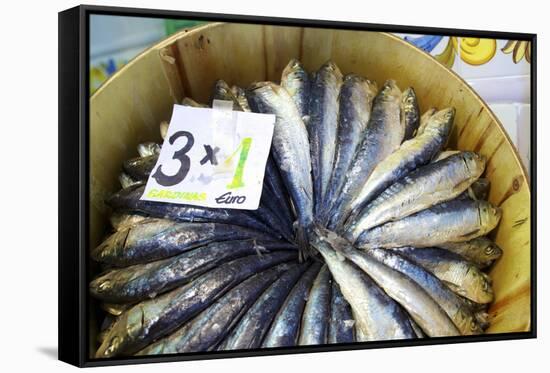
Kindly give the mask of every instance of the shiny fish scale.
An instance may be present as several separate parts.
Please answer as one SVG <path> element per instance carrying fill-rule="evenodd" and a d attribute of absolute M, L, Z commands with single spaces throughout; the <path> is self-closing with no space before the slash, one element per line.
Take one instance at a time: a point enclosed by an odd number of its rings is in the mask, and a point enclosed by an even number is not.
<path fill-rule="evenodd" d="M 332 209 L 328 228 L 332 229 L 340 227 L 345 221 L 351 211 L 351 204 L 378 163 L 384 159 L 399 147 L 404 137 L 404 129 L 400 119 L 400 100 L 401 94 L 395 82 L 390 80 L 386 82 L 374 99 L 371 115 L 361 143 L 346 175 L 344 184 L 338 194 L 339 199 Z"/>
<path fill-rule="evenodd" d="M 352 308 L 356 323 L 357 341 L 417 338 L 408 317 L 401 307 L 382 291 L 364 272 L 348 261 L 339 256 L 330 245 L 330 236 L 335 234 L 317 230 L 313 236 L 312 245 L 320 252 L 329 268 L 332 275 L 339 285 L 343 295 Z"/>
<path fill-rule="evenodd" d="M 399 148 L 376 166 L 372 173 L 351 204 L 352 213 L 347 221 L 352 221 L 362 208 L 393 183 L 405 176 L 415 169 L 429 162 L 442 148 L 446 142 L 451 131 L 454 119 L 455 109 L 447 109 L 439 112 L 430 119 L 422 133 L 409 140 L 405 141 Z"/>
<path fill-rule="evenodd" d="M 316 216 L 322 211 L 324 197 L 328 189 L 330 178 L 332 172 L 335 150 L 335 140 L 337 132 L 338 110 L 339 110 L 338 97 L 342 83 L 342 74 L 336 65 L 329 61 L 322 66 L 316 73 L 311 83 L 311 91 L 309 103 L 309 120 L 308 127 L 311 156 L 314 198 L 314 209 Z"/>
<path fill-rule="evenodd" d="M 345 180 L 345 176 L 350 166 L 370 117 L 373 99 L 377 92 L 377 87 L 375 83 L 356 75 L 351 74 L 345 77 L 339 96 L 338 128 L 334 161 L 334 167 L 331 174 L 330 183 L 323 204 L 321 221 L 326 224 L 330 210 L 335 200 L 337 200 L 337 194 Z"/>
<path fill-rule="evenodd" d="M 471 308 L 465 301 L 446 286 L 435 276 L 420 266 L 406 259 L 399 254 L 386 249 L 372 248 L 374 249 L 367 249 L 367 253 L 375 258 L 389 267 L 402 273 L 412 279 L 424 289 L 442 308 L 453 321 L 456 326 L 463 335 L 478 334 L 483 332 L 476 319 L 474 312 Z"/>
<path fill-rule="evenodd" d="M 123 313 L 117 320 L 115 324 L 106 337 L 104 342 L 97 350 L 96 357 L 110 357 L 123 354 L 135 353 L 155 340 L 172 332 L 208 306 L 228 290 L 245 279 L 259 271 L 272 267 L 280 263 L 298 259 L 292 252 L 278 252 L 261 256 L 254 255 L 232 261 L 206 273 L 187 285 L 167 293 L 159 297 L 139 303 Z"/>
<path fill-rule="evenodd" d="M 290 265 L 285 263 L 252 276 L 230 290 L 212 305 L 201 313 L 181 329 L 173 334 L 154 343 L 139 353 L 139 355 L 148 355 L 150 349 L 156 353 L 177 353 L 206 351 L 210 350 L 220 342 L 238 320 L 238 316 L 249 307 L 268 285 L 276 280 L 279 275 L 288 269 Z"/>
<path fill-rule="evenodd" d="M 416 248 L 409 247 L 394 249 L 401 254 L 425 268 L 436 276 L 459 294 L 475 302 L 484 304 L 492 301 L 494 296 L 490 281 L 487 275 L 482 272 L 472 264 L 464 260 L 458 255 L 439 248 Z"/>
<path fill-rule="evenodd" d="M 326 344 L 327 340 L 330 312 L 331 288 L 331 279 L 330 272 L 325 264 L 321 269 L 316 278 L 311 289 L 304 311 L 301 324 L 301 330 L 298 342 L 299 345 L 307 345 Z"/>
<path fill-rule="evenodd" d="M 310 266 L 311 262 L 307 262 L 295 266 L 280 276 L 258 299 L 251 308 L 250 308 L 224 341 L 217 349 L 219 350 L 259 348 L 273 320 L 293 287 L 304 272 Z"/>
<path fill-rule="evenodd" d="M 355 240 L 360 233 L 385 222 L 398 220 L 439 203 L 453 199 L 464 191 L 481 175 L 485 167 L 485 159 L 472 152 L 464 152 L 449 157 L 443 160 L 419 168 L 395 183 L 383 192 L 363 210 L 357 216 L 346 228 L 347 234 L 351 241 Z"/>
<path fill-rule="evenodd" d="M 389 222 L 360 234 L 354 244 L 361 248 L 384 247 L 401 247 L 405 246 L 424 247 L 437 246 L 442 243 L 466 241 L 484 235 L 496 227 L 502 214 L 499 209 L 485 201 L 453 200 L 435 206 L 394 222 Z"/>

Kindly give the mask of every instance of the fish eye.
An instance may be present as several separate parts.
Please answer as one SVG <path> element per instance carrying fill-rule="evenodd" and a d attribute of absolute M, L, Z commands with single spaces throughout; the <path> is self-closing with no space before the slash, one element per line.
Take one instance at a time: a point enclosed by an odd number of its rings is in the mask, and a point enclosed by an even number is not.
<path fill-rule="evenodd" d="M 490 255 L 494 254 L 495 251 L 493 246 L 491 245 L 490 245 L 486 247 L 484 251 L 486 255 Z"/>
<path fill-rule="evenodd" d="M 476 331 L 478 330 L 478 326 L 476 321 L 473 319 L 471 319 L 470 324 L 470 330 L 472 331 Z"/>

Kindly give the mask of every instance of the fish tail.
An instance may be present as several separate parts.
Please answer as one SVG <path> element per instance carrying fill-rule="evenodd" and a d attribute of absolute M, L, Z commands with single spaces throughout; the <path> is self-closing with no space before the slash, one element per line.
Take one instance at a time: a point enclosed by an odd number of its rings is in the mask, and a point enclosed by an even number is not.
<path fill-rule="evenodd" d="M 300 261 L 304 261 L 311 257 L 313 257 L 316 253 L 314 249 L 309 245 L 309 241 L 308 237 L 309 235 L 309 231 L 308 227 L 302 225 L 295 221 L 296 239 L 296 243 L 299 249 L 299 257 Z"/>

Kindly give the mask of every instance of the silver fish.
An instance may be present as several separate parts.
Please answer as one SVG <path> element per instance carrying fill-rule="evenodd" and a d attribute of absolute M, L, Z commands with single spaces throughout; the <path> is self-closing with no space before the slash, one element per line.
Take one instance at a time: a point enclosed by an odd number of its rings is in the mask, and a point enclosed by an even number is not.
<path fill-rule="evenodd" d="M 391 250 L 375 248 L 376 249 L 367 249 L 366 252 L 378 261 L 410 278 L 423 288 L 439 305 L 444 310 L 454 323 L 460 332 L 464 335 L 479 334 L 483 331 L 477 319 L 476 311 L 467 303 L 465 299 L 459 296 L 452 291 L 441 281 L 435 276 L 423 268 Z"/>
<path fill-rule="evenodd" d="M 383 247 L 387 248 L 408 246 L 421 247 L 428 247 L 437 246 L 446 242 L 457 242 L 466 241 L 486 234 L 496 227 L 501 217 L 502 213 L 500 209 L 485 201 L 459 200 L 453 200 L 435 206 L 404 218 L 398 221 L 390 222 L 361 233 L 355 242 L 355 246 L 362 248 Z"/>
<path fill-rule="evenodd" d="M 338 127 L 334 164 L 327 193 L 323 205 L 323 211 L 321 221 L 326 224 L 330 210 L 334 202 L 338 197 L 337 193 L 339 192 L 345 180 L 345 176 L 349 168 L 357 149 L 360 144 L 362 136 L 370 118 L 372 107 L 372 102 L 377 92 L 377 84 L 355 74 L 350 74 L 345 77 L 339 96 Z"/>
<path fill-rule="evenodd" d="M 332 241 L 338 237 L 334 234 L 323 230 L 317 229 L 312 236 L 312 244 L 321 254 L 325 260 L 335 281 L 339 284 L 342 293 L 352 308 L 356 323 L 357 341 L 364 341 L 398 339 L 408 339 L 417 338 L 408 317 L 401 307 L 382 291 L 371 278 L 345 258 L 342 254 L 337 253 L 332 246 Z"/>
<path fill-rule="evenodd" d="M 262 82 L 253 84 L 246 94 L 253 112 L 270 113 L 277 115 L 272 142 L 272 152 L 295 208 L 298 221 L 296 241 L 303 250 L 308 251 L 307 238 L 307 232 L 313 221 L 313 190 L 311 176 L 311 163 L 307 131 L 294 102 L 286 90 L 270 82 Z"/>
<path fill-rule="evenodd" d="M 307 298 L 314 280 L 321 267 L 321 263 L 315 262 L 307 270 L 298 281 L 289 294 L 274 319 L 262 343 L 262 347 L 274 347 L 295 346 L 298 340 L 301 319 Z"/>
<path fill-rule="evenodd" d="M 92 280 L 89 287 L 91 295 L 103 301 L 115 303 L 134 303 L 151 298 L 185 284 L 195 277 L 225 262 L 241 257 L 256 254 L 260 255 L 278 249 L 279 244 L 274 242 L 258 244 L 252 240 L 217 242 L 185 252 L 174 257 L 145 264 L 139 264 L 123 268 L 110 270 Z M 286 248 L 290 250 L 296 249 Z"/>
<path fill-rule="evenodd" d="M 131 176 L 124 172 L 119 173 L 119 180 L 120 184 L 123 189 L 126 188 L 141 184 L 142 182 L 143 181 L 134 180 Z"/>
<path fill-rule="evenodd" d="M 344 224 L 351 211 L 351 204 L 377 165 L 400 146 L 404 137 L 404 128 L 400 118 L 400 105 L 401 93 L 394 80 L 389 80 L 384 85 L 373 101 L 373 106 L 370 119 L 365 130 L 365 134 L 347 173 L 341 191 L 335 194 L 339 196 L 331 211 L 328 227 L 332 229 L 339 227 Z"/>
<path fill-rule="evenodd" d="M 342 254 L 369 275 L 391 298 L 397 302 L 408 312 L 411 317 L 422 329 L 429 337 L 461 335 L 453 322 L 445 312 L 424 289 L 407 276 L 391 268 L 380 262 L 366 252 L 363 252 L 354 248 L 348 243 L 344 239 L 332 242 L 332 247 Z"/>
<path fill-rule="evenodd" d="M 443 249 L 435 248 L 421 248 L 405 247 L 392 249 L 397 252 L 425 268 L 447 284 L 451 289 L 460 295 L 466 297 L 474 302 L 483 304 L 489 303 L 493 300 L 494 296 L 490 277 L 474 265 L 466 261 L 458 255 Z"/>
<path fill-rule="evenodd" d="M 248 103 L 247 98 L 246 100 L 245 90 L 242 88 L 235 85 L 231 87 L 231 90 L 233 94 L 237 99 L 242 109 L 246 112 L 250 112 L 251 110 Z"/>
<path fill-rule="evenodd" d="M 503 252 L 501 248 L 494 242 L 486 237 L 479 237 L 472 240 L 464 242 L 449 242 L 440 244 L 439 247 L 453 252 L 461 256 L 482 268 L 489 266 L 491 264 L 501 256 Z"/>
<path fill-rule="evenodd" d="M 229 291 L 212 305 L 193 319 L 190 323 L 169 336 L 159 340 L 139 352 L 138 355 L 162 354 L 192 352 L 200 352 L 212 350 L 228 333 L 236 323 L 241 315 L 248 309 L 262 292 L 292 265 L 284 263 L 273 268 L 266 270 L 247 279 Z"/>
<path fill-rule="evenodd" d="M 335 141 L 337 133 L 338 111 L 339 111 L 338 98 L 342 82 L 342 75 L 339 69 L 333 62 L 329 61 L 322 66 L 316 73 L 311 83 L 311 91 L 309 103 L 309 122 L 307 127 L 309 134 L 311 157 L 314 197 L 314 211 L 316 216 L 322 212 L 324 197 L 327 192 L 333 167 L 335 148 Z"/>
<path fill-rule="evenodd" d="M 427 110 L 420 118 L 420 122 L 416 135 L 418 135 L 422 134 L 431 116 L 432 116 L 437 112 L 437 108 L 433 107 Z"/>
<path fill-rule="evenodd" d="M 152 155 L 156 155 L 160 154 L 161 147 L 158 143 L 152 142 L 144 142 L 146 143 L 142 143 L 138 144 L 137 149 L 138 153 L 140 157 L 146 157 Z"/>
<path fill-rule="evenodd" d="M 454 108 L 449 108 L 441 111 L 431 117 L 423 133 L 411 139 L 406 141 L 394 152 L 378 164 L 351 204 L 352 212 L 348 220 L 354 219 L 361 209 L 384 190 L 395 182 L 408 174 L 415 169 L 429 162 L 441 149 L 446 142 L 451 131 L 454 119 L 455 112 Z"/>
<path fill-rule="evenodd" d="M 310 291 L 302 318 L 300 335 L 298 341 L 298 345 L 313 345 L 326 344 L 327 340 L 330 314 L 331 288 L 331 275 L 326 265 L 321 269 L 316 278 Z"/>
<path fill-rule="evenodd" d="M 462 152 L 435 163 L 432 163 L 417 169 L 398 181 L 388 188 L 362 210 L 346 227 L 346 237 L 353 242 L 362 232 L 389 221 L 395 221 L 442 202 L 450 200 L 456 197 L 466 190 L 483 172 L 485 168 L 485 158 L 472 152 Z"/>
<path fill-rule="evenodd" d="M 332 284 L 331 313 L 328 339 L 328 343 L 350 343 L 355 342 L 355 336 L 354 329 L 355 321 L 353 317 L 351 308 L 349 304 L 345 299 L 338 284 L 333 279 Z"/>
<path fill-rule="evenodd" d="M 445 151 L 441 151 L 432 161 L 432 163 L 434 163 L 447 158 L 453 155 L 455 155 L 461 153 L 461 151 L 459 150 L 443 150 Z"/>
<path fill-rule="evenodd" d="M 230 101 L 233 103 L 233 111 L 244 111 L 240 104 L 238 98 L 233 94 L 231 89 L 229 85 L 225 81 L 221 80 L 217 80 L 214 86 L 210 103 L 212 106 L 213 100 L 217 100 Z"/>
<path fill-rule="evenodd" d="M 280 251 L 260 256 L 254 255 L 234 260 L 204 274 L 188 284 L 153 299 L 141 302 L 126 311 L 119 317 L 103 343 L 98 349 L 95 356 L 104 358 L 134 353 L 140 350 L 155 340 L 171 333 L 200 312 L 205 309 L 228 290 L 232 288 L 254 274 L 282 263 L 297 259 L 296 253 Z"/>
<path fill-rule="evenodd" d="M 403 127 L 405 128 L 404 140 L 411 139 L 415 135 L 420 124 L 420 116 L 418 104 L 416 95 L 414 89 L 410 87 L 403 91 L 401 102 L 401 119 L 403 123 Z"/>
<path fill-rule="evenodd" d="M 287 90 L 289 94 L 293 99 L 298 109 L 299 114 L 304 120 L 304 122 L 308 121 L 308 106 L 310 94 L 310 80 L 309 75 L 300 62 L 296 59 L 291 59 L 287 65 L 283 70 L 281 80 L 281 86 Z"/>
<path fill-rule="evenodd" d="M 274 318 L 292 289 L 305 270 L 310 266 L 311 262 L 304 262 L 289 270 L 280 276 L 258 299 L 250 308 L 224 341 L 217 349 L 220 350 L 243 349 L 259 348 Z"/>

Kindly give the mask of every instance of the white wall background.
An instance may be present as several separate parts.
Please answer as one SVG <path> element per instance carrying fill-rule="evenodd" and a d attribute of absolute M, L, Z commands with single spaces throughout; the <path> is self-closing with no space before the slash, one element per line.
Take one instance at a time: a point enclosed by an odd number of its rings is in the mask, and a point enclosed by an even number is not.
<path fill-rule="evenodd" d="M 0 26 L 2 53 L 2 144 L 1 149 L 3 173 L 0 185 L 2 268 L 0 272 L 1 299 L 0 366 L 3 372 L 32 372 L 69 371 L 73 368 L 56 360 L 57 332 L 57 31 L 57 12 L 78 4 L 74 1 L 28 2 L 17 1 L 4 4 Z M 229 13 L 414 25 L 439 26 L 460 28 L 535 32 L 539 34 L 538 87 L 538 157 L 540 186 L 550 185 L 549 172 L 544 170 L 550 159 L 548 123 L 550 119 L 545 103 L 549 102 L 550 76 L 546 68 L 550 62 L 548 43 L 550 25 L 544 3 L 539 1 L 487 2 L 462 0 L 460 5 L 451 6 L 440 1 L 413 2 L 401 0 L 370 2 L 345 0 L 326 2 L 212 0 L 200 2 L 118 0 L 116 5 Z M 389 371 L 454 372 L 476 371 L 491 372 L 524 372 L 544 370 L 550 348 L 548 318 L 549 278 L 547 265 L 550 261 L 547 249 L 550 245 L 548 230 L 540 229 L 538 243 L 538 291 L 539 336 L 537 340 L 513 341 L 315 354 L 120 367 L 110 368 L 110 372 L 151 372 L 160 370 L 175 372 L 297 372 Z M 538 195 L 539 222 L 542 228 L 549 218 L 550 201 L 547 192 Z M 93 4 L 114 5 L 113 2 L 87 0 Z"/>

